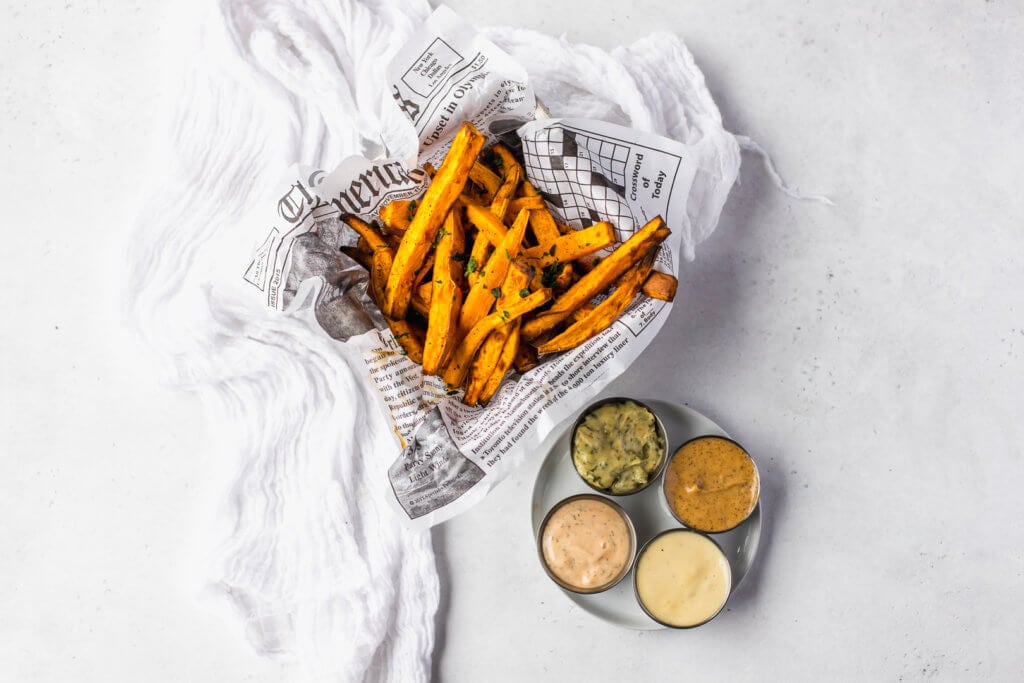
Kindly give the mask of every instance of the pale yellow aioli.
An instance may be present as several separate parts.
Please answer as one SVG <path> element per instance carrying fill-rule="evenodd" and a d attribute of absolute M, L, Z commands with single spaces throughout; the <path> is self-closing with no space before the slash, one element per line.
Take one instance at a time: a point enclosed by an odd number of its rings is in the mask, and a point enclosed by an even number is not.
<path fill-rule="evenodd" d="M 731 570 L 727 559 L 718 547 L 709 539 L 699 534 L 684 530 L 678 530 L 659 536 L 646 547 L 638 560 L 635 575 L 637 593 L 641 602 L 654 617 L 663 623 L 680 627 L 695 626 L 708 620 L 721 609 L 729 595 L 731 587 Z"/>
<path fill-rule="evenodd" d="M 563 504 L 551 515 L 542 531 L 542 550 L 544 562 L 553 574 L 566 584 L 580 591 L 594 590 L 604 587 L 622 574 L 633 553 L 633 542 L 628 526 L 620 513 L 611 505 L 596 499 L 576 499 Z"/>

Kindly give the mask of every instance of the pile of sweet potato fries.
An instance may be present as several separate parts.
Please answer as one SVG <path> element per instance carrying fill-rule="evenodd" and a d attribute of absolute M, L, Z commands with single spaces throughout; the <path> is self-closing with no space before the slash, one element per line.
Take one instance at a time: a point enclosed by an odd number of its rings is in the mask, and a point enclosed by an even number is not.
<path fill-rule="evenodd" d="M 441 376 L 451 390 L 465 388 L 463 401 L 470 406 L 488 402 L 512 367 L 522 373 L 535 366 L 540 356 L 572 349 L 611 325 L 638 293 L 669 301 L 675 296 L 676 278 L 651 270 L 658 247 L 670 232 L 660 217 L 653 219 L 601 259 L 595 254 L 616 244 L 614 227 L 605 221 L 577 231 L 556 221 L 510 151 L 499 143 L 484 151 L 485 137 L 468 122 L 461 127 L 426 192 L 419 201 L 395 201 L 380 209 L 381 228 L 349 215 L 342 219 L 360 235 L 358 245 L 341 250 L 367 268 L 370 274 L 369 295 L 379 307 L 400 346 L 426 373 Z M 600 294 L 608 295 L 596 305 L 591 301 Z"/>

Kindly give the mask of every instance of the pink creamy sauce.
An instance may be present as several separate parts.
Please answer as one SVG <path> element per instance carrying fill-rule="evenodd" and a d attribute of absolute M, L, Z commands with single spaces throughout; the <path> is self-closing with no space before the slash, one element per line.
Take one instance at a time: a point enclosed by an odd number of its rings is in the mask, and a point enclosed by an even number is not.
<path fill-rule="evenodd" d="M 598 589 L 614 581 L 623 573 L 633 553 L 633 543 L 628 526 L 619 511 L 609 504 L 593 499 L 578 499 L 561 505 L 550 517 L 542 532 L 542 549 L 544 561 L 551 572 L 565 583 L 580 590 Z"/>

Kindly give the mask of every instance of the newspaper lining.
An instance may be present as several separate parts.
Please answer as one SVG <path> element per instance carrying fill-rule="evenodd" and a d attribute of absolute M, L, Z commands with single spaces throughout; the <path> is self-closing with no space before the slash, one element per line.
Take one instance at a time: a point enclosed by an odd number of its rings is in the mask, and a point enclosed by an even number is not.
<path fill-rule="evenodd" d="M 337 250 L 356 241 L 339 219 L 349 213 L 374 221 L 381 206 L 392 200 L 420 196 L 428 179 L 420 167 L 426 162 L 439 165 L 460 123 L 469 120 L 493 140 L 494 133 L 516 130 L 528 179 L 536 186 L 557 218 L 577 228 L 602 220 L 613 222 L 621 242 L 655 216 L 662 216 L 670 228 L 687 226 L 686 205 L 697 168 L 685 144 L 599 121 L 571 119 L 533 120 L 537 104 L 523 68 L 442 5 L 403 49 L 389 68 L 392 95 L 415 127 L 420 143 L 417 168 L 397 160 L 350 158 L 329 174 L 313 169 L 298 169 L 276 207 L 276 223 L 258 247 L 244 278 L 263 293 L 269 307 L 281 310 L 289 304 L 303 281 L 316 277 L 325 283 L 316 304 L 318 321 L 330 335 L 353 346 L 390 411 L 401 442 L 401 454 L 388 470 L 395 511 L 412 527 L 440 523 L 474 504 L 562 421 L 578 412 L 593 396 L 628 367 L 651 342 L 670 312 L 672 304 L 639 296 L 612 326 L 577 348 L 547 359 L 524 375 L 510 374 L 486 408 L 466 406 L 435 377 L 425 377 L 419 367 L 406 357 L 366 293 L 367 273 Z M 662 246 L 655 265 L 660 270 L 678 275 L 679 234 L 674 232 Z"/>

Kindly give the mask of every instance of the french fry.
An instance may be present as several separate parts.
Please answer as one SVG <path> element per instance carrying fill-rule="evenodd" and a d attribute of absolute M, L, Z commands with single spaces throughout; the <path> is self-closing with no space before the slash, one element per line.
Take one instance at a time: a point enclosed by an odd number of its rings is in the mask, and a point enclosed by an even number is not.
<path fill-rule="evenodd" d="M 531 196 L 522 196 L 511 200 L 508 209 L 508 213 L 516 216 L 521 209 L 537 210 L 546 210 L 546 206 L 543 199 L 538 195 Z"/>
<path fill-rule="evenodd" d="M 676 278 L 672 275 L 652 270 L 642 288 L 643 293 L 652 298 L 669 302 L 673 301 L 676 293 L 678 282 Z"/>
<path fill-rule="evenodd" d="M 500 294 L 502 285 L 505 281 L 512 261 L 518 254 L 527 225 L 529 212 L 523 209 L 516 219 L 512 227 L 488 260 L 481 277 L 470 288 L 461 311 L 458 326 L 460 336 L 464 336 L 478 322 L 488 314 Z"/>
<path fill-rule="evenodd" d="M 569 320 L 575 322 L 579 321 L 591 313 L 596 308 L 596 304 L 586 303 L 578 308 L 569 316 Z"/>
<path fill-rule="evenodd" d="M 519 346 L 521 319 L 511 324 L 511 328 L 507 336 L 498 361 L 491 375 L 485 384 L 479 396 L 479 402 L 487 404 L 493 396 L 511 367 L 518 351 Z"/>
<path fill-rule="evenodd" d="M 551 243 L 558 238 L 560 234 L 554 219 L 547 208 L 544 206 L 539 209 L 531 211 L 530 225 L 539 246 L 550 248 Z M 522 183 L 524 197 L 540 197 L 539 193 L 527 180 Z"/>
<path fill-rule="evenodd" d="M 346 224 L 359 234 L 361 238 L 369 248 L 371 252 L 379 249 L 390 248 L 383 235 L 370 225 L 356 216 L 352 215 L 346 215 L 341 218 Z"/>
<path fill-rule="evenodd" d="M 384 299 L 384 291 L 393 263 L 393 253 L 391 249 L 384 247 L 376 250 L 373 255 L 372 266 L 370 270 L 370 284 L 369 291 L 372 299 L 379 305 Z"/>
<path fill-rule="evenodd" d="M 497 216 L 487 207 L 467 203 L 465 206 L 468 219 L 477 230 L 482 233 L 492 245 L 498 246 L 507 233 L 507 229 L 502 220 Z"/>
<path fill-rule="evenodd" d="M 532 247 L 524 251 L 524 258 L 542 269 L 556 262 L 569 262 L 596 252 L 609 246 L 615 242 L 616 236 L 612 224 L 607 222 L 599 222 L 588 228 L 558 237 L 546 249 L 544 245 Z"/>
<path fill-rule="evenodd" d="M 488 204 L 501 187 L 502 182 L 500 177 L 480 162 L 475 162 L 470 171 L 470 178 L 475 184 L 486 192 L 488 196 Z"/>
<path fill-rule="evenodd" d="M 551 297 L 551 290 L 543 289 L 532 293 L 506 307 L 495 311 L 478 322 L 461 341 L 443 373 L 443 378 L 448 386 L 457 387 L 462 385 L 471 362 L 477 351 L 489 334 L 502 325 L 516 320 L 525 314 L 547 303 Z"/>
<path fill-rule="evenodd" d="M 381 221 L 389 231 L 396 233 L 400 235 L 405 233 L 408 229 L 416 210 L 417 204 L 415 200 L 398 200 L 388 203 L 380 209 L 379 213 Z"/>
<path fill-rule="evenodd" d="M 511 173 L 517 171 L 520 178 L 524 178 L 525 174 L 522 167 L 508 148 L 503 143 L 498 143 L 493 146 L 491 150 L 496 162 L 501 165 L 499 169 L 502 175 L 507 176 Z"/>
<path fill-rule="evenodd" d="M 518 325 L 518 320 L 513 323 L 503 325 L 491 333 L 484 342 L 471 366 L 468 383 L 463 401 L 469 405 L 476 405 L 485 385 L 494 372 L 502 353 L 512 325 Z M 529 275 L 524 271 L 514 267 L 509 269 L 501 290 L 497 303 L 498 309 L 504 309 L 521 298 L 523 290 L 528 291 Z"/>
<path fill-rule="evenodd" d="M 448 153 L 423 197 L 396 253 L 387 284 L 382 310 L 386 316 L 395 319 L 405 317 L 414 284 L 414 273 L 422 264 L 443 221 L 468 180 L 470 170 L 485 141 L 485 137 L 467 122 L 462 125 L 455 137 Z"/>
<path fill-rule="evenodd" d="M 451 211 L 447 216 L 435 255 L 433 270 L 433 280 L 430 284 L 430 305 L 427 330 L 422 363 L 424 372 L 432 375 L 437 373 L 453 350 L 460 308 L 463 296 L 462 291 L 453 278 L 452 269 L 452 255 L 463 242 L 462 226 L 457 212 Z M 417 293 L 422 294 L 422 287 Z"/>
<path fill-rule="evenodd" d="M 653 246 L 638 267 L 628 271 L 618 279 L 615 291 L 594 308 L 560 334 L 548 341 L 538 346 L 537 351 L 541 356 L 574 348 L 591 338 L 611 325 L 633 300 L 651 271 L 654 258 Z"/>
<path fill-rule="evenodd" d="M 465 264 L 464 273 L 465 278 L 468 282 L 471 288 L 479 281 L 483 267 L 487 260 L 490 249 L 490 242 L 486 235 L 478 231 L 471 250 Z"/>
<path fill-rule="evenodd" d="M 530 342 L 545 332 L 551 330 L 575 310 L 611 285 L 616 279 L 637 262 L 653 247 L 661 243 L 670 233 L 660 216 L 653 219 L 630 237 L 627 241 L 621 244 L 588 273 L 582 277 L 554 302 L 550 309 L 541 313 L 523 324 L 522 337 Z"/>
<path fill-rule="evenodd" d="M 494 196 L 490 207 L 492 212 L 500 221 L 504 222 L 511 202 L 517 190 L 522 179 L 522 172 L 521 167 L 516 166 L 506 173 L 502 185 Z"/>
<path fill-rule="evenodd" d="M 412 361 L 418 364 L 422 364 L 423 356 L 423 343 L 418 331 L 407 321 L 387 318 L 387 323 L 396 340 Z"/>
<path fill-rule="evenodd" d="M 522 343 L 520 339 L 520 343 L 514 358 L 513 365 L 516 371 L 522 374 L 537 366 L 539 362 L 536 348 L 530 344 Z"/>

